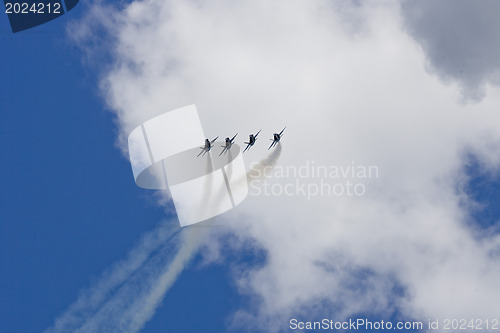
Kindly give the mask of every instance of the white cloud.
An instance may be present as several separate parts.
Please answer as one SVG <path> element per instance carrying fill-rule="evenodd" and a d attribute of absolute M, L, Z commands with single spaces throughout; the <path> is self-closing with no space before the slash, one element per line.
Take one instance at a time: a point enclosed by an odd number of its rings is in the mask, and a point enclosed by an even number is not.
<path fill-rule="evenodd" d="M 408 31 L 420 44 L 427 55 L 430 69 L 444 79 L 457 81 L 461 86 L 465 100 L 477 100 L 485 96 L 485 84 L 500 84 L 500 74 L 499 45 L 500 39 L 498 13 L 500 9 L 500 2 L 488 0 L 475 2 L 465 0 L 436 2 L 424 0 L 425 1 L 403 1 L 402 10 Z"/>
<path fill-rule="evenodd" d="M 498 252 L 500 242 L 497 234 L 489 234 L 478 240 L 468 225 L 470 217 L 466 209 L 471 202 L 461 190 L 466 178 L 464 171 L 467 153 L 475 155 L 486 169 L 495 172 L 500 164 L 500 95 L 498 89 L 486 84 L 486 98 L 475 104 L 459 105 L 460 87 L 454 84 L 445 85 L 425 71 L 425 55 L 403 28 L 404 23 L 397 2 L 371 3 L 348 5 L 326 1 L 153 1 L 132 2 L 115 16 L 115 26 L 107 31 L 112 37 L 114 67 L 104 76 L 105 98 L 117 115 L 123 151 L 128 133 L 139 124 L 155 115 L 187 104 L 196 103 L 207 136 L 227 136 L 236 132 L 241 135 L 262 129 L 262 140 L 245 155 L 247 164 L 265 157 L 270 133 L 287 126 L 279 166 L 300 166 L 308 160 L 323 165 L 369 164 L 378 166 L 379 178 L 363 180 L 368 193 L 361 197 L 318 197 L 308 200 L 302 196 L 250 197 L 234 211 L 225 216 L 226 231 L 215 230 L 208 246 L 217 254 L 217 243 L 226 232 L 252 241 L 267 252 L 263 267 L 243 268 L 234 275 L 241 292 L 253 296 L 256 303 L 237 312 L 235 320 L 250 320 L 253 327 L 260 324 L 283 330 L 292 314 L 314 312 L 319 304 L 336 304 L 322 310 L 338 319 L 359 312 L 389 313 L 395 309 L 405 316 L 422 319 L 444 316 L 492 318 L 500 305 L 500 291 L 495 282 L 500 276 Z M 268 181 L 284 184 L 288 180 L 272 178 Z M 397 294 L 392 289 L 402 287 L 404 292 Z M 362 278 L 359 272 L 370 272 Z"/>

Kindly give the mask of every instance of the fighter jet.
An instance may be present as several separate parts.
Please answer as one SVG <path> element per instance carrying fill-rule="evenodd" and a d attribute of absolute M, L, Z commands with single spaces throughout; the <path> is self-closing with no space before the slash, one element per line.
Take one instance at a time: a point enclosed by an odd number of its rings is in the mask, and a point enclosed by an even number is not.
<path fill-rule="evenodd" d="M 254 144 L 257 139 L 258 134 L 262 131 L 260 129 L 255 135 L 255 136 L 252 134 L 249 135 L 249 142 L 243 142 L 247 145 L 243 152 L 244 152 L 250 148 L 250 147 L 254 145 Z"/>
<path fill-rule="evenodd" d="M 238 133 L 234 135 L 232 139 L 229 139 L 229 137 L 226 137 L 225 141 L 225 145 L 220 147 L 223 147 L 223 149 L 219 155 L 219 156 L 226 153 L 231 147 L 235 138 L 238 134 Z"/>
<path fill-rule="evenodd" d="M 210 150 L 213 146 L 213 144 L 218 137 L 218 136 L 215 138 L 211 141 L 208 139 L 205 140 L 205 143 L 204 147 L 201 147 L 199 148 L 203 150 L 196 156 L 198 157 L 202 154 L 203 157 L 207 152 L 211 151 Z"/>
<path fill-rule="evenodd" d="M 286 127 L 279 133 L 274 133 L 273 135 L 273 139 L 269 139 L 273 141 L 269 147 L 268 150 L 277 144 L 280 140 L 282 136 L 283 131 L 287 128 Z"/>

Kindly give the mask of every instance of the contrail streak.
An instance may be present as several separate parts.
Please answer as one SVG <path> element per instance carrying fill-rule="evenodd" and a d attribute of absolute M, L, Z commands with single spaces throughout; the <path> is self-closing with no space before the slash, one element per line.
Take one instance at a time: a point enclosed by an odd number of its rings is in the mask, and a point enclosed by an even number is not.
<path fill-rule="evenodd" d="M 247 184 L 253 181 L 261 180 L 265 178 L 267 169 L 268 168 L 272 169 L 278 161 L 281 154 L 282 148 L 281 144 L 279 142 L 275 148 L 270 154 L 260 161 L 252 166 L 252 167 L 246 174 L 240 178 L 235 182 L 235 186 L 245 186 L 245 179 Z"/>
<path fill-rule="evenodd" d="M 170 230 L 164 225 L 144 235 L 138 246 L 132 250 L 126 259 L 114 265 L 109 272 L 105 273 L 95 285 L 83 292 L 61 317 L 57 318 L 53 326 L 45 332 L 138 332 L 154 314 L 163 297 L 196 252 L 199 246 L 201 239 L 207 231 L 190 228 Z"/>
<path fill-rule="evenodd" d="M 210 151 L 208 152 L 206 157 L 205 174 L 206 175 L 205 182 L 203 188 L 203 192 L 202 201 L 198 209 L 198 215 L 204 214 L 210 206 L 210 201 L 213 184 L 213 174 L 212 176 L 213 168 L 213 163 Z"/>
<path fill-rule="evenodd" d="M 197 251 L 202 236 L 206 234 L 207 230 L 200 230 L 196 228 L 187 228 L 183 230 L 183 239 L 181 247 L 169 265 L 164 268 L 154 281 L 150 288 L 137 299 L 121 317 L 123 324 L 119 327 L 124 327 L 126 332 L 138 332 L 153 315 L 167 292 L 173 284 L 186 265 Z"/>
<path fill-rule="evenodd" d="M 266 173 L 266 168 L 273 168 L 276 164 L 281 154 L 282 148 L 281 144 L 278 142 L 273 152 L 253 166 L 246 174 L 248 183 L 255 180 L 259 180 L 264 178 Z"/>
<path fill-rule="evenodd" d="M 223 202 L 224 196 L 228 194 L 227 189 L 225 182 L 219 186 L 219 188 L 217 192 L 214 197 L 213 195 L 213 200 L 212 204 L 217 208 L 221 206 Z M 227 168 L 226 175 L 228 179 L 231 179 L 232 172 L 232 168 L 233 164 L 229 163 L 228 165 L 227 163 Z M 227 152 L 227 161 L 232 161 L 232 151 L 229 149 Z"/>

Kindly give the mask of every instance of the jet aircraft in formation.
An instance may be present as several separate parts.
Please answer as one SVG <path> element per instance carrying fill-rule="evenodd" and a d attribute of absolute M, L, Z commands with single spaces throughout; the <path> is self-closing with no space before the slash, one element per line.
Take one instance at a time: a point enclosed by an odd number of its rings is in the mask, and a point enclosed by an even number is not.
<path fill-rule="evenodd" d="M 226 137 L 225 141 L 225 145 L 220 147 L 224 147 L 219 155 L 219 156 L 226 153 L 231 147 L 235 138 L 238 134 L 238 133 L 234 135 L 232 139 L 229 139 L 229 137 Z"/>
<path fill-rule="evenodd" d="M 243 152 L 243 153 L 247 150 L 254 145 L 257 139 L 257 137 L 261 131 L 260 129 L 254 136 L 254 134 L 250 134 L 249 137 L 249 142 L 243 142 L 248 145 L 246 147 Z"/>
<path fill-rule="evenodd" d="M 205 144 L 204 147 L 201 147 L 199 148 L 203 150 L 196 156 L 198 156 L 202 155 L 203 156 L 208 152 L 210 151 L 213 146 L 213 144 L 218 137 L 218 136 L 211 141 L 208 139 L 205 140 Z"/>
<path fill-rule="evenodd" d="M 203 156 L 211 150 L 215 141 L 218 137 L 212 140 L 206 139 L 203 147 L 199 148 L 203 150 L 197 156 Z M 221 146 L 223 148 L 219 156 L 226 153 L 231 148 L 238 133 L 231 138 L 226 137 L 225 141 L 225 145 Z M 261 130 L 260 130 L 255 134 L 249 134 L 249 142 L 243 142 L 247 145 L 243 151 L 244 152 L 250 149 L 254 145 Z M 277 145 L 281 138 L 286 127 L 279 133 L 274 133 L 273 136 L 272 142 L 268 149 L 268 150 Z"/>
<path fill-rule="evenodd" d="M 274 133 L 273 135 L 273 139 L 269 139 L 273 141 L 269 147 L 268 150 L 277 144 L 280 140 L 282 136 L 282 134 L 286 128 L 286 127 L 279 133 Z"/>

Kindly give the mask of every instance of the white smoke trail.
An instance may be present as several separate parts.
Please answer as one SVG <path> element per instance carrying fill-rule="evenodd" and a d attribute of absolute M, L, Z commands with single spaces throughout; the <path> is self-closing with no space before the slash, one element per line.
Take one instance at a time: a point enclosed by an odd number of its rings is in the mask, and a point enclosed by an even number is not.
<path fill-rule="evenodd" d="M 261 180 L 265 178 L 266 174 L 274 168 L 278 161 L 280 157 L 282 150 L 281 143 L 278 143 L 273 151 L 263 159 L 256 163 L 252 164 L 251 168 L 247 171 L 245 175 L 237 179 L 235 183 L 237 187 L 241 187 L 251 183 L 251 182 Z"/>
<path fill-rule="evenodd" d="M 280 157 L 282 149 L 281 143 L 278 143 L 272 153 L 254 165 L 252 167 L 246 174 L 248 183 L 249 182 L 262 179 L 266 173 L 266 169 L 270 169 L 274 168 Z"/>
<path fill-rule="evenodd" d="M 153 315 L 158 305 L 196 251 L 204 231 L 197 229 L 173 229 L 163 225 L 143 236 L 138 246 L 131 251 L 128 258 L 114 265 L 109 272 L 105 273 L 95 285 L 83 292 L 61 317 L 57 318 L 53 326 L 45 331 L 49 333 L 64 332 L 125 332 L 138 332 Z"/>
<path fill-rule="evenodd" d="M 201 230 L 197 228 L 187 228 L 183 230 L 183 237 L 182 244 L 174 258 L 169 265 L 165 267 L 161 273 L 153 282 L 150 288 L 137 299 L 121 317 L 122 321 L 125 321 L 125 325 L 120 325 L 120 329 L 124 328 L 123 331 L 132 332 L 136 332 L 140 330 L 149 319 L 153 316 L 166 293 L 173 284 L 186 265 L 194 255 L 199 247 L 201 237 L 206 233 L 207 229 Z"/>
<path fill-rule="evenodd" d="M 206 175 L 205 180 L 203 187 L 203 199 L 200 206 L 198 208 L 198 215 L 204 215 L 208 209 L 210 205 L 210 201 L 212 192 L 213 182 L 213 177 L 210 175 L 213 171 L 213 163 L 210 151 L 208 152 L 206 157 L 205 174 Z"/>

